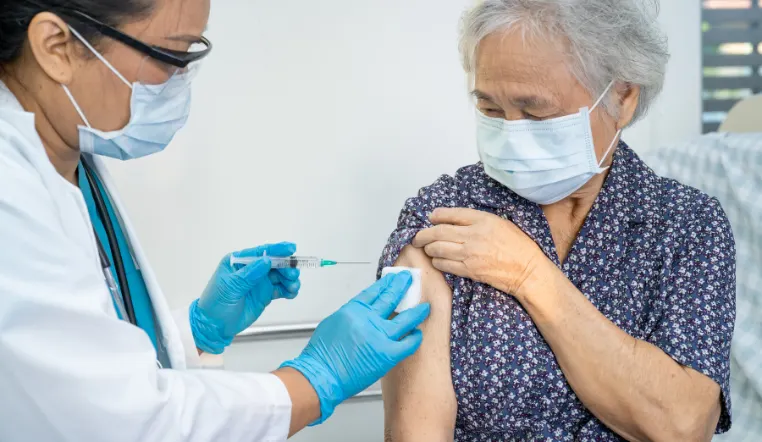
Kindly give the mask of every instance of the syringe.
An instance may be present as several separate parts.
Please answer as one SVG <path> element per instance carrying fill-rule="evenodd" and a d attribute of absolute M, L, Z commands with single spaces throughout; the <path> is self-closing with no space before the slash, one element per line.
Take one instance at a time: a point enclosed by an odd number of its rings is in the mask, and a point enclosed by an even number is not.
<path fill-rule="evenodd" d="M 322 259 L 317 257 L 301 256 L 292 256 L 290 257 L 268 257 L 272 263 L 272 268 L 287 268 L 310 269 L 340 265 L 351 264 L 351 265 L 370 264 L 370 262 L 342 262 Z M 230 261 L 231 266 L 242 265 L 247 265 L 257 260 L 262 259 L 261 257 L 238 257 L 231 255 Z"/>

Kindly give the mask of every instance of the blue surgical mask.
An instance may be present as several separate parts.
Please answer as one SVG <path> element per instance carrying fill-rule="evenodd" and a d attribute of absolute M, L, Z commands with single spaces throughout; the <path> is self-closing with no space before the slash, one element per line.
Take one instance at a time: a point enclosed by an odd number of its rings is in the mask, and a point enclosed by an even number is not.
<path fill-rule="evenodd" d="M 600 103 L 614 83 L 612 81 L 590 111 L 585 107 L 575 114 L 542 121 L 525 120 L 511 121 L 488 117 L 479 112 L 477 116 L 477 145 L 486 174 L 510 189 L 519 196 L 541 205 L 553 204 L 571 195 L 589 181 L 592 177 L 605 171 L 601 166 L 613 148 L 621 132 L 619 131 L 601 160 L 597 159 L 591 129 L 590 114 Z"/>
<path fill-rule="evenodd" d="M 70 28 L 71 32 L 124 83 L 132 89 L 130 105 L 131 117 L 127 125 L 119 131 L 104 132 L 93 128 L 66 85 L 62 85 L 65 91 L 86 126 L 79 126 L 79 146 L 81 152 L 125 160 L 143 157 L 164 150 L 179 130 L 185 125 L 190 112 L 191 92 L 190 85 L 193 75 L 193 70 L 186 70 L 172 74 L 166 83 L 155 85 L 143 84 L 139 82 L 132 84 L 111 65 L 100 53 L 75 30 Z"/>

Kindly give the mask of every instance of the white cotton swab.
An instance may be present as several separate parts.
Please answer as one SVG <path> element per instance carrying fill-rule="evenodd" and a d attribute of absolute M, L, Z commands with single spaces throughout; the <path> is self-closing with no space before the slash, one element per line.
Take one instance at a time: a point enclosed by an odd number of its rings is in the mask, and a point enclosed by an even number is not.
<path fill-rule="evenodd" d="M 396 274 L 405 271 L 409 271 L 412 275 L 413 281 L 406 294 L 395 310 L 396 313 L 400 313 L 404 311 L 412 308 L 420 304 L 422 296 L 422 273 L 420 269 L 401 267 L 387 267 L 382 270 L 382 277 L 391 274 Z"/>

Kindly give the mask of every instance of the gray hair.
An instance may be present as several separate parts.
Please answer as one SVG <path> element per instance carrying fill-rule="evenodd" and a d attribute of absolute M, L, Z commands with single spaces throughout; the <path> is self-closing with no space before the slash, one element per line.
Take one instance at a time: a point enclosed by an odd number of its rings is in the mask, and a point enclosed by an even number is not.
<path fill-rule="evenodd" d="M 644 116 L 662 89 L 669 57 L 666 38 L 656 21 L 659 9 L 659 0 L 481 0 L 478 4 L 464 14 L 459 45 L 464 68 L 468 74 L 474 75 L 478 45 L 482 40 L 491 34 L 520 26 L 524 36 L 528 34 L 545 38 L 562 38 L 568 43 L 568 64 L 571 72 L 596 99 L 612 80 L 638 86 L 641 90 L 639 103 L 632 120 L 632 124 Z M 616 108 L 608 98 L 602 102 L 607 112 L 616 117 Z"/>

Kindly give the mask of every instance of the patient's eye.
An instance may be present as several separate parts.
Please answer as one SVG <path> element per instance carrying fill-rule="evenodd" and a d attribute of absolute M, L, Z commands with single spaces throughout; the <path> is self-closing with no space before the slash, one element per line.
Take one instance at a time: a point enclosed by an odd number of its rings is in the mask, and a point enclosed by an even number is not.
<path fill-rule="evenodd" d="M 477 108 L 480 112 L 486 116 L 493 118 L 505 118 L 505 113 L 503 109 L 502 109 L 491 100 L 481 97 L 477 97 L 475 104 Z"/>
<path fill-rule="evenodd" d="M 485 107 L 481 107 L 479 108 L 480 112 L 489 117 L 496 118 L 502 118 L 506 115 L 505 114 L 503 110 L 493 106 L 489 106 Z"/>
<path fill-rule="evenodd" d="M 522 114 L 524 119 L 526 119 L 536 121 L 541 121 L 547 118 L 548 117 L 543 117 L 532 114 L 525 111 L 523 111 Z"/>

